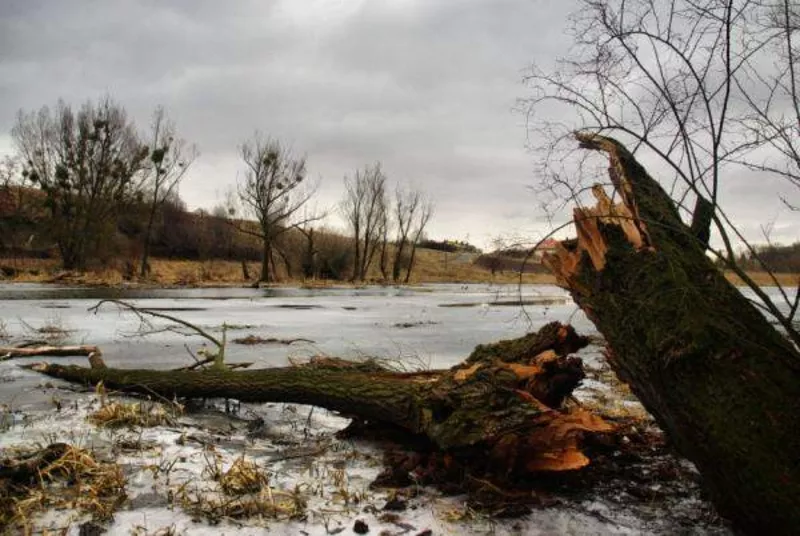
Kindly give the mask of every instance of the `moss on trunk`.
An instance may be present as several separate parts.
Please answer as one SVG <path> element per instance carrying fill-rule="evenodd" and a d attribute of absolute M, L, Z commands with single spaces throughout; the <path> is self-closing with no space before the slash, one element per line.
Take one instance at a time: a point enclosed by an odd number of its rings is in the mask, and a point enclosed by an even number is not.
<path fill-rule="evenodd" d="M 729 284 L 705 254 L 704 243 L 680 219 L 672 200 L 617 141 L 597 136 L 581 136 L 583 146 L 609 153 L 611 178 L 623 202 L 610 207 L 598 192 L 598 208 L 575 209 L 578 240 L 563 242 L 560 250 L 545 259 L 564 286 L 608 340 L 610 364 L 667 432 L 680 452 L 696 464 L 719 511 L 745 533 L 794 534 L 800 523 L 800 354 L 735 287 Z"/>

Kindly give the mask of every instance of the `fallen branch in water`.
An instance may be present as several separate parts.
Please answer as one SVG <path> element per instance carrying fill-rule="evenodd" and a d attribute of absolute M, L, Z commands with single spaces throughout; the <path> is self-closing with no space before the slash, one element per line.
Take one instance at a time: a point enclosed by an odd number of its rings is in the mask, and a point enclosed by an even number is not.
<path fill-rule="evenodd" d="M 46 346 L 22 347 L 0 347 L 0 361 L 4 361 L 16 358 L 29 357 L 63 357 L 86 356 L 93 354 L 101 354 L 100 349 L 96 346 L 85 345 L 75 346 L 62 346 L 44 345 Z"/>
<path fill-rule="evenodd" d="M 95 385 L 102 381 L 106 388 L 119 391 L 158 395 L 167 398 L 228 398 L 248 402 L 284 402 L 316 405 L 366 421 L 391 426 L 401 430 L 409 437 L 421 437 L 440 450 L 470 460 L 496 475 L 522 474 L 577 469 L 590 463 L 579 447 L 584 434 L 613 432 L 614 427 L 599 417 L 581 408 L 564 408 L 563 404 L 584 376 L 581 359 L 569 356 L 588 343 L 569 326 L 551 322 L 539 331 L 514 340 L 478 346 L 468 359 L 453 369 L 406 373 L 392 371 L 373 363 L 362 363 L 333 358 L 320 358 L 295 366 L 235 372 L 221 369 L 160 371 L 68 366 L 43 364 L 27 367 L 52 377 L 76 383 Z"/>
<path fill-rule="evenodd" d="M 312 344 L 316 341 L 304 338 L 297 338 L 285 339 L 269 337 L 270 338 L 264 338 L 252 334 L 245 337 L 237 338 L 231 341 L 237 344 L 246 345 L 275 344 L 290 345 L 297 342 L 303 342 Z"/>
<path fill-rule="evenodd" d="M 224 362 L 226 343 L 227 327 L 224 323 L 222 327 L 222 338 L 218 339 L 202 328 L 183 319 L 156 311 L 152 309 L 142 308 L 125 301 L 113 299 L 104 299 L 99 302 L 89 309 L 89 311 L 97 314 L 102 306 L 107 303 L 113 304 L 121 309 L 133 312 L 140 320 L 145 325 L 150 326 L 147 316 L 171 321 L 187 328 L 210 342 L 216 347 L 216 351 L 201 350 L 210 360 L 205 362 L 215 368 L 224 369 Z M 198 361 L 194 354 L 189 350 L 190 354 L 196 362 Z M 165 331 L 177 331 L 173 328 L 167 327 Z"/>

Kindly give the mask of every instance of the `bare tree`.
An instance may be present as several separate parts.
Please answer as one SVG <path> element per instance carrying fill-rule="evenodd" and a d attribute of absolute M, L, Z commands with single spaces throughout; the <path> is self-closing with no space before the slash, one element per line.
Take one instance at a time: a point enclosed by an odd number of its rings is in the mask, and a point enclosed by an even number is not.
<path fill-rule="evenodd" d="M 421 238 L 430 219 L 433 214 L 434 208 L 433 203 L 429 201 L 424 201 L 420 208 L 411 240 L 411 253 L 404 283 L 408 284 L 415 264 L 416 250 Z"/>
<path fill-rule="evenodd" d="M 576 46 L 551 70 L 534 69 L 528 79 L 534 93 L 528 101 L 533 144 L 543 157 L 541 171 L 549 189 L 579 205 L 572 214 L 578 240 L 564 241 L 545 261 L 608 342 L 608 362 L 654 416 L 679 451 L 695 463 L 719 512 L 730 519 L 741 533 L 792 534 L 800 524 L 799 418 L 793 401 L 800 399 L 800 335 L 795 322 L 800 296 L 778 286 L 779 300 L 775 300 L 743 270 L 733 248 L 740 244 L 759 257 L 721 203 L 729 176 L 748 172 L 753 181 L 777 178 L 797 187 L 798 99 L 797 58 L 798 3 L 782 0 L 768 3 L 755 0 L 586 0 L 574 18 Z M 566 157 L 576 145 L 602 155 L 614 193 L 608 195 L 602 185 L 582 183 L 593 160 Z M 709 253 L 744 280 L 758 299 L 752 300 L 730 284 L 708 257 Z M 598 202 L 592 207 L 582 203 L 590 190 Z"/>
<path fill-rule="evenodd" d="M 353 234 L 354 246 L 354 263 L 352 280 L 365 280 L 368 271 L 380 242 L 387 211 L 386 186 L 387 178 L 382 170 L 379 162 L 356 172 L 353 178 L 345 177 L 346 195 L 341 207 Z"/>
<path fill-rule="evenodd" d="M 275 139 L 266 138 L 257 133 L 240 147 L 240 153 L 246 167 L 244 178 L 238 185 L 238 194 L 247 214 L 256 219 L 258 223 L 258 230 L 254 230 L 243 223 L 235 224 L 239 230 L 258 237 L 262 243 L 262 262 L 260 280 L 267 282 L 275 279 L 275 264 L 274 255 L 277 245 L 277 239 L 288 230 L 320 218 L 319 215 L 301 215 L 301 211 L 317 190 L 318 183 L 308 184 L 306 173 L 306 157 L 298 157 L 288 148 Z M 277 252 L 286 260 L 285 252 Z"/>
<path fill-rule="evenodd" d="M 392 273 L 392 279 L 396 282 L 399 280 L 406 246 L 408 247 L 411 229 L 418 212 L 421 208 L 422 199 L 420 191 L 416 190 L 406 190 L 398 186 L 395 192 L 394 212 L 397 225 L 397 234 L 394 259 Z"/>
<path fill-rule="evenodd" d="M 158 212 L 164 203 L 177 188 L 191 165 L 197 156 L 197 150 L 195 146 L 188 146 L 184 140 L 177 137 L 175 125 L 167 117 L 163 107 L 158 107 L 153 115 L 149 147 L 149 164 L 147 168 L 143 189 L 149 200 L 148 217 L 143 240 L 143 249 L 140 270 L 140 276 L 145 277 L 149 270 L 148 258 L 150 251 L 150 244 L 155 219 Z"/>
<path fill-rule="evenodd" d="M 744 128 L 748 138 L 754 146 L 765 145 L 772 151 L 760 158 L 746 157 L 737 158 L 736 162 L 756 171 L 784 178 L 800 188 L 800 8 L 797 3 L 790 0 L 777 0 L 769 3 L 756 2 L 760 14 L 756 27 L 760 35 L 758 41 L 774 60 L 768 65 L 757 55 L 743 59 L 741 67 L 742 75 L 733 77 L 737 90 L 744 100 L 746 113 L 734 119 Z M 795 206 L 785 200 L 785 204 L 796 211 Z"/>
<path fill-rule="evenodd" d="M 713 233 L 722 245 L 708 250 L 752 289 L 762 307 L 800 344 L 800 336 L 792 322 L 800 304 L 800 288 L 791 294 L 773 275 L 772 283 L 779 288 L 781 304 L 772 299 L 739 265 L 735 249 L 741 244 L 756 259 L 759 254 L 719 202 L 724 176 L 747 170 L 783 178 L 800 187 L 800 111 L 797 38 L 799 14 L 796 2 L 781 0 L 773 3 L 750 0 L 676 0 L 672 2 L 585 0 L 573 20 L 576 45 L 571 56 L 559 60 L 555 70 L 534 67 L 526 80 L 534 93 L 524 102 L 528 111 L 534 149 L 542 155 L 540 172 L 546 187 L 558 197 L 577 201 L 591 188 L 568 177 L 591 176 L 575 173 L 573 131 L 612 134 L 630 148 L 639 160 L 663 164 L 660 182 L 667 188 L 698 240 L 707 247 Z"/>
<path fill-rule="evenodd" d="M 61 100 L 54 111 L 45 106 L 37 112 L 19 112 L 16 124 L 12 130 L 12 137 L 26 165 L 26 177 L 41 188 L 47 197 L 46 204 L 50 214 L 50 232 L 57 242 L 65 269 L 85 269 L 90 253 L 104 249 L 114 231 L 119 208 L 137 188 L 135 178 L 141 171 L 148 155 L 147 148 L 141 144 L 132 123 L 128 118 L 123 108 L 107 97 L 94 104 L 89 101 L 76 112 Z"/>

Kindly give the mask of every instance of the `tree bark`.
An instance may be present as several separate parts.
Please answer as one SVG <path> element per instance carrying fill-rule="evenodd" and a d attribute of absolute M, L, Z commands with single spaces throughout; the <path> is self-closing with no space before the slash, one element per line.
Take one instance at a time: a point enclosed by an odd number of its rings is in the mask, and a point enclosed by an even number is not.
<path fill-rule="evenodd" d="M 795 534 L 800 524 L 800 353 L 735 287 L 728 283 L 705 254 L 705 244 L 681 220 L 674 203 L 622 145 L 608 137 L 578 134 L 582 147 L 608 153 L 610 161 L 609 174 L 622 203 L 613 204 L 599 185 L 594 188 L 597 206 L 573 211 L 578 239 L 563 241 L 557 251 L 544 259 L 559 281 L 605 337 L 609 346 L 608 360 L 620 378 L 627 383 L 666 432 L 680 452 L 696 464 L 719 512 L 732 521 L 738 530 L 754 534 Z"/>
<path fill-rule="evenodd" d="M 571 327 L 552 322 L 536 333 L 519 339 L 478 347 L 464 363 L 452 369 L 409 373 L 392 372 L 373 362 L 352 362 L 334 358 L 320 358 L 303 365 L 279 368 L 234 372 L 222 370 L 186 371 L 129 370 L 98 367 L 88 368 L 47 364 L 29 367 L 50 376 L 77 383 L 94 384 L 101 381 L 109 389 L 175 398 L 233 398 L 248 402 L 286 402 L 316 405 L 372 422 L 397 426 L 412 434 L 425 435 L 437 448 L 456 453 L 481 451 L 507 474 L 511 471 L 529 472 L 569 470 L 585 466 L 589 461 L 578 446 L 583 433 L 612 432 L 613 427 L 598 417 L 579 408 L 563 409 L 562 404 L 583 377 L 581 360 L 567 355 L 586 345 L 588 340 L 577 335 Z"/>

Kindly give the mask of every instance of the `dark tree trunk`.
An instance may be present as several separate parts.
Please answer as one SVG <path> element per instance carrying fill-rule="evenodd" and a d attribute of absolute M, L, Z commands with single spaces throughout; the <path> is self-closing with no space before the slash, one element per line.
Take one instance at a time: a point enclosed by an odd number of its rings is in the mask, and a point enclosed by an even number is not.
<path fill-rule="evenodd" d="M 680 452 L 696 464 L 719 512 L 732 521 L 739 530 L 754 534 L 795 534 L 800 526 L 800 355 L 795 347 L 725 278 L 706 256 L 703 242 L 681 220 L 673 201 L 617 141 L 597 136 L 578 135 L 583 147 L 609 153 L 611 179 L 622 202 L 613 205 L 600 186 L 595 186 L 598 207 L 574 209 L 578 240 L 563 241 L 560 248 L 545 261 L 604 336 L 609 344 L 609 362 L 665 430 Z"/>
<path fill-rule="evenodd" d="M 567 355 L 586 345 L 588 340 L 575 334 L 571 327 L 552 322 L 538 332 L 519 339 L 478 347 L 463 364 L 452 369 L 414 373 L 391 372 L 372 362 L 350 362 L 334 358 L 319 358 L 307 364 L 289 367 L 235 372 L 226 370 L 182 371 L 129 370 L 105 368 L 101 363 L 89 368 L 51 364 L 30 367 L 49 376 L 74 382 L 94 385 L 101 380 L 108 389 L 174 398 L 230 398 L 254 402 L 290 402 L 316 405 L 372 422 L 397 426 L 412 434 L 423 434 L 441 449 L 457 453 L 462 449 L 482 449 L 504 471 L 536 472 L 575 469 L 587 465 L 588 459 L 580 452 L 579 443 L 583 433 L 614 431 L 608 423 L 580 408 L 562 409 L 562 404 L 583 377 L 581 360 Z"/>
<path fill-rule="evenodd" d="M 409 283 L 412 272 L 415 262 L 415 258 L 417 247 L 417 240 L 415 240 L 412 245 L 412 247 L 409 262 L 406 273 L 404 281 L 405 285 Z"/>
<path fill-rule="evenodd" d="M 314 229 L 312 228 L 305 232 L 304 233 L 307 243 L 307 245 L 303 261 L 303 272 L 304 278 L 309 279 L 317 277 L 317 273 L 318 271 L 316 263 L 317 251 L 316 253 L 314 238 Z"/>
<path fill-rule="evenodd" d="M 360 247 L 360 242 L 359 229 L 357 225 L 355 229 L 354 250 L 354 256 L 353 273 L 351 279 L 352 283 L 359 279 L 360 272 L 360 258 L 361 254 Z"/>
<path fill-rule="evenodd" d="M 401 236 L 401 238 L 398 243 L 396 247 L 392 271 L 392 279 L 396 284 L 400 277 L 402 257 L 404 252 L 407 240 L 405 236 Z"/>
<path fill-rule="evenodd" d="M 157 190 L 153 197 L 153 201 L 149 211 L 148 220 L 143 241 L 143 249 L 140 270 L 140 276 L 143 278 L 147 276 L 150 270 L 149 263 L 150 243 L 153 225 L 158 205 L 156 201 L 158 194 Z"/>
<path fill-rule="evenodd" d="M 388 238 L 385 234 L 382 239 L 381 245 L 380 264 L 380 269 L 383 281 L 388 283 L 389 278 L 388 269 Z"/>
<path fill-rule="evenodd" d="M 271 241 L 266 235 L 263 239 L 262 250 L 262 256 L 260 282 L 272 282 L 271 274 L 272 252 L 272 246 Z"/>

